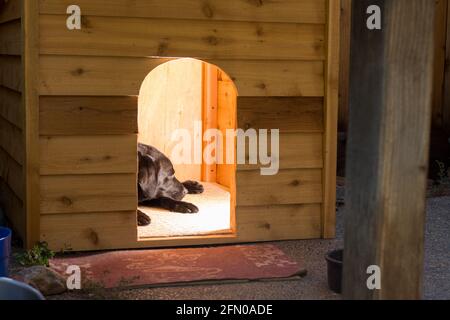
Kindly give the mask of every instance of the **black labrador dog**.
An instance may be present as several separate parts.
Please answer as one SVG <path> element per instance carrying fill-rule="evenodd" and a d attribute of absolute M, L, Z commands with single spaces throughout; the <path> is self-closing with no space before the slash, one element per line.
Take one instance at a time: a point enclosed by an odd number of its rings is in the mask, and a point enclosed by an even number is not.
<path fill-rule="evenodd" d="M 138 179 L 138 201 L 140 205 L 159 207 L 175 212 L 190 214 L 198 213 L 198 207 L 190 203 L 181 201 L 186 194 L 200 194 L 204 192 L 204 188 L 200 183 L 193 181 L 188 181 L 181 183 L 175 176 L 175 171 L 171 162 L 166 156 L 155 148 L 151 146 L 143 144 L 138 144 L 138 160 L 139 164 Z M 151 223 L 150 218 L 144 213 L 138 210 L 138 226 L 145 226 Z"/>

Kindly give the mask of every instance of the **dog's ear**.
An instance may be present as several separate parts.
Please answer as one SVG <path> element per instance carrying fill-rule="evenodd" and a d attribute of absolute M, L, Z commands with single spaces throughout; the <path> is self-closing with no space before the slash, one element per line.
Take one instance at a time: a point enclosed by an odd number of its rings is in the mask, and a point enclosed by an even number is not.
<path fill-rule="evenodd" d="M 152 188 L 154 188 L 155 184 L 154 180 L 156 179 L 155 174 L 156 170 L 155 163 L 151 157 L 145 154 L 139 153 L 139 162 L 138 181 L 138 185 L 142 193 L 148 195 L 152 193 Z"/>
<path fill-rule="evenodd" d="M 150 163 L 148 162 L 155 163 L 155 159 L 151 156 L 147 154 L 145 154 L 140 151 L 138 151 L 138 156 L 139 162 L 145 163 L 147 164 Z"/>
<path fill-rule="evenodd" d="M 144 157 L 145 157 L 147 161 L 151 162 L 152 164 L 156 164 L 156 159 L 150 155 L 149 154 L 145 154 Z"/>

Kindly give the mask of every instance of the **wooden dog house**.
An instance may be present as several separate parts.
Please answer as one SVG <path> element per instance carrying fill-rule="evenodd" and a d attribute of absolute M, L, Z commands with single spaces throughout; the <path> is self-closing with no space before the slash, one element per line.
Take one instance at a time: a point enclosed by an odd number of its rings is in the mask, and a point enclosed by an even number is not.
<path fill-rule="evenodd" d="M 89 250 L 175 246 L 333 237 L 335 226 L 335 182 L 338 84 L 339 0 L 281 0 L 277 1 L 211 0 L 140 0 L 134 1 L 76 0 L 81 10 L 81 30 L 69 30 L 66 25 L 68 7 L 74 3 L 68 0 L 0 0 L 0 202 L 10 221 L 29 247 L 37 241 L 47 241 L 53 250 Z M 230 127 L 280 130 L 280 172 L 273 176 L 261 176 L 258 166 L 216 167 L 217 171 L 225 171 L 231 196 L 230 232 L 174 237 L 139 237 L 136 224 L 137 194 L 136 190 L 139 93 L 144 80 L 156 67 L 179 58 L 194 58 L 218 67 L 219 91 L 236 87 L 238 97 L 221 92 L 235 108 L 235 115 L 217 115 L 216 122 L 227 121 Z M 203 177 L 207 177 L 208 168 L 202 167 Z M 213 69 L 205 66 L 204 75 Z"/>

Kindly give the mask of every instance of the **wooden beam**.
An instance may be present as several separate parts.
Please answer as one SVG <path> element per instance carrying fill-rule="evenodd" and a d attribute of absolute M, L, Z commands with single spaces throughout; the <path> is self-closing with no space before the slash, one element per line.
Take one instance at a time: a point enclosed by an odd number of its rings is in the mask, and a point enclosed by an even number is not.
<path fill-rule="evenodd" d="M 446 131 L 450 133 L 450 63 L 449 65 L 450 57 L 450 19 L 447 18 L 446 41 L 445 63 L 444 74 L 443 103 L 442 118 L 443 126 L 446 130 Z M 450 17 L 450 4 L 447 7 L 447 16 Z"/>
<path fill-rule="evenodd" d="M 325 92 L 324 121 L 325 129 L 323 146 L 324 162 L 323 176 L 322 180 L 323 184 L 323 213 L 322 222 L 323 227 L 322 234 L 322 238 L 334 238 L 336 233 L 336 175 L 337 141 L 339 86 L 339 58 L 340 44 L 339 40 L 340 20 L 340 0 L 329 0 L 327 4 L 328 13 L 327 36 L 327 61 L 325 69 Z"/>
<path fill-rule="evenodd" d="M 340 69 L 339 92 L 339 114 L 338 118 L 339 124 L 339 130 L 346 132 L 348 124 L 349 100 L 349 80 L 350 58 L 350 47 L 351 25 L 351 14 L 352 0 L 341 0 L 340 46 Z"/>
<path fill-rule="evenodd" d="M 22 23 L 23 42 L 22 65 L 24 77 L 23 89 L 24 127 L 25 160 L 24 171 L 24 175 L 26 190 L 26 199 L 24 199 L 24 205 L 26 212 L 26 218 L 27 238 L 23 239 L 26 247 L 31 248 L 40 238 L 40 205 L 39 182 L 40 175 L 39 168 L 39 99 L 38 90 L 39 58 L 39 32 L 38 28 L 39 10 L 39 5 L 38 1 L 28 1 L 23 0 Z"/>
<path fill-rule="evenodd" d="M 345 232 L 344 276 L 343 283 L 344 297 L 348 299 L 420 299 L 421 295 L 424 248 L 424 230 L 426 182 L 431 115 L 433 64 L 433 39 L 430 35 L 434 29 L 434 2 L 427 0 L 360 0 L 353 2 L 353 15 L 350 102 L 350 120 L 347 156 L 347 183 Z M 382 30 L 369 30 L 366 26 L 368 5 L 378 5 L 382 12 Z M 381 290 L 369 290 L 367 286 L 367 267 L 377 265 L 381 270 Z"/>
<path fill-rule="evenodd" d="M 218 71 L 217 67 L 203 62 L 203 110 L 202 114 L 203 122 L 203 132 L 212 129 L 217 129 L 218 121 Z M 217 178 L 217 164 L 208 164 L 203 161 L 202 168 L 202 181 L 207 182 L 216 182 Z M 203 146 L 202 151 L 206 148 L 209 142 L 203 141 Z"/>

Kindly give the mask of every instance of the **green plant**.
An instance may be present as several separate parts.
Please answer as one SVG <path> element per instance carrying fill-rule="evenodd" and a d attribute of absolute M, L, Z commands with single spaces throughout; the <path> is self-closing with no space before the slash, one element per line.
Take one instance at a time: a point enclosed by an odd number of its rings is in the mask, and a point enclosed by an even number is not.
<path fill-rule="evenodd" d="M 45 242 L 39 242 L 31 249 L 21 253 L 15 254 L 15 258 L 19 264 L 25 267 L 35 266 L 40 265 L 45 266 L 49 266 L 49 260 L 55 256 L 55 253 L 48 248 L 48 244 Z"/>

